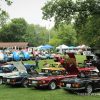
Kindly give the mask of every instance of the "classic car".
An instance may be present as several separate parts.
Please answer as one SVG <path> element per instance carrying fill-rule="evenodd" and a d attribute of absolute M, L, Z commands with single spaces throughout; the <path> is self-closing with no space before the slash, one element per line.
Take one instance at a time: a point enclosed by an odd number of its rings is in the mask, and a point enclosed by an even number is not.
<path fill-rule="evenodd" d="M 18 65 L 21 66 L 25 67 L 26 70 L 24 71 L 20 71 L 18 74 L 9 76 L 8 77 L 4 77 L 3 80 L 3 81 L 5 84 L 13 86 L 16 85 L 27 87 L 28 86 L 27 83 L 28 83 L 27 78 L 31 76 L 32 74 L 32 76 L 37 75 L 37 71 L 35 69 L 34 71 L 34 66 L 30 64 L 26 64 L 22 65 L 24 64 L 20 65 L 22 64 Z M 27 72 L 26 73 L 26 71 L 27 71 Z"/>
<path fill-rule="evenodd" d="M 48 58 L 44 55 L 46 54 L 39 54 L 39 59 L 43 60 L 46 59 Z"/>
<path fill-rule="evenodd" d="M 41 73 L 38 73 L 40 74 L 35 77 L 32 77 L 28 78 L 28 84 L 32 87 L 38 88 L 39 87 L 47 87 L 52 90 L 53 90 L 60 86 L 60 81 L 65 78 L 68 77 L 76 77 L 76 75 L 68 75 L 66 74 L 66 70 L 63 68 L 59 68 L 50 67 L 46 68 L 42 68 L 41 70 Z"/>
<path fill-rule="evenodd" d="M 31 77 L 31 75 L 35 77 L 36 74 L 37 76 L 37 71 L 36 73 L 34 69 L 34 72 L 31 74 L 25 73 L 25 72 L 17 74 L 19 75 L 14 75 L 3 78 L 3 80 L 5 83 L 5 84 L 13 86 L 19 86 L 28 87 L 28 77 Z"/>
<path fill-rule="evenodd" d="M 2 84 L 2 82 L 3 78 L 9 76 L 13 75 L 18 74 L 18 72 L 17 68 L 13 65 L 9 64 L 10 65 L 2 65 L 0 68 L 0 84 Z"/>
<path fill-rule="evenodd" d="M 51 64 L 47 63 L 46 59 L 43 65 L 45 67 L 50 67 L 61 68 L 62 66 L 59 62 L 55 62 Z"/>
<path fill-rule="evenodd" d="M 83 93 L 83 91 L 89 94 L 93 92 L 94 90 L 99 89 L 100 89 L 100 73 L 97 72 L 99 72 L 96 68 L 95 70 L 93 69 L 94 70 L 89 71 L 91 70 L 87 71 L 83 71 L 78 74 L 77 77 L 71 78 L 66 78 L 62 80 L 60 84 L 61 85 L 61 89 L 62 88 L 65 90 L 69 91 L 78 92 L 82 91 Z"/>
<path fill-rule="evenodd" d="M 41 72 L 46 73 L 47 73 L 47 76 L 42 76 L 32 77 L 28 78 L 29 82 L 29 85 L 35 87 L 42 87 L 46 86 L 53 90 L 54 89 L 60 85 L 60 81 L 65 78 L 71 77 L 75 77 L 80 73 L 78 72 L 87 71 L 91 71 L 91 70 L 96 68 L 94 66 L 89 67 L 91 68 L 84 67 L 86 68 L 81 68 L 78 66 L 76 66 L 75 62 L 75 60 L 76 62 L 75 57 L 73 53 L 69 53 L 68 56 L 71 58 L 70 63 L 72 59 L 73 62 L 68 64 L 70 65 L 68 67 L 66 64 L 66 68 L 57 67 L 59 68 L 51 67 L 43 68 Z"/>
<path fill-rule="evenodd" d="M 46 58 L 49 59 L 53 59 L 55 57 L 51 54 L 45 54 Z"/>

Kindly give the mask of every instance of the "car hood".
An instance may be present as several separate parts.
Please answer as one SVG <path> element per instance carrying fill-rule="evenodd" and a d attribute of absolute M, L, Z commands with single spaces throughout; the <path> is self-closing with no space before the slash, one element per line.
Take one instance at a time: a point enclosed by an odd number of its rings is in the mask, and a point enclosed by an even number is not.
<path fill-rule="evenodd" d="M 20 73 L 16 71 L 17 72 L 8 73 L 4 74 L 6 73 L 0 73 L 0 76 L 5 77 L 17 75 Z"/>
<path fill-rule="evenodd" d="M 62 82 L 69 83 L 73 83 L 82 82 L 83 80 L 79 78 L 69 78 L 62 80 Z"/>
<path fill-rule="evenodd" d="M 21 77 L 19 76 L 24 75 L 28 74 L 24 72 L 20 72 L 16 71 L 17 72 L 8 73 L 4 74 L 6 73 L 0 73 L 0 76 L 7 77 L 5 78 L 9 78 L 12 77 L 10 78 L 14 77 L 12 78 L 17 77 Z"/>
<path fill-rule="evenodd" d="M 20 77 L 20 75 L 12 75 L 7 77 L 5 77 L 10 79 Z"/>

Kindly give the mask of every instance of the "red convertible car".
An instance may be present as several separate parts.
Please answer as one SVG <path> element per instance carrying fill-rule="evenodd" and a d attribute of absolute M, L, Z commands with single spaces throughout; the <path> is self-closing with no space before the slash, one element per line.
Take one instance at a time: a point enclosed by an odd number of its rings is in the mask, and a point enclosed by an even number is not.
<path fill-rule="evenodd" d="M 54 68 L 56 67 L 51 67 L 43 68 L 41 69 L 41 73 L 37 74 L 39 75 L 35 77 L 32 77 L 28 78 L 28 84 L 31 86 L 36 88 L 41 87 L 47 87 L 52 90 L 53 90 L 60 86 L 61 79 L 62 80 L 66 78 L 77 77 L 78 73 L 84 71 L 89 71 L 93 69 L 94 69 L 96 68 L 91 66 L 90 68 L 85 67 L 87 68 L 81 68 L 75 65 L 75 61 L 76 61 L 74 54 L 70 53 L 69 56 L 71 59 L 71 61 L 74 63 L 66 63 L 66 65 L 63 69 L 63 67 Z M 67 65 L 68 64 L 70 65 Z"/>
<path fill-rule="evenodd" d="M 29 86 L 37 88 L 42 87 L 47 87 L 52 90 L 53 90 L 60 86 L 61 79 L 62 81 L 63 79 L 68 78 L 77 77 L 77 75 L 78 73 L 75 74 L 74 72 L 73 75 L 71 71 L 71 73 L 69 72 L 70 73 L 66 72 L 67 71 L 63 68 L 55 68 L 49 67 L 47 68 L 43 68 L 41 69 L 41 73 L 39 73 L 36 77 L 32 77 L 28 78 L 28 84 Z M 94 68 L 80 68 L 79 67 L 78 72 L 89 71 L 93 69 L 96 69 Z"/>
<path fill-rule="evenodd" d="M 32 77 L 28 79 L 29 85 L 36 88 L 41 87 L 47 87 L 52 90 L 53 90 L 60 86 L 60 81 L 65 78 L 70 77 L 76 77 L 76 75 L 66 75 L 66 70 L 63 68 L 54 68 L 50 67 L 48 68 L 43 68 L 41 69 L 41 73 L 38 73 L 40 74 L 36 77 Z"/>

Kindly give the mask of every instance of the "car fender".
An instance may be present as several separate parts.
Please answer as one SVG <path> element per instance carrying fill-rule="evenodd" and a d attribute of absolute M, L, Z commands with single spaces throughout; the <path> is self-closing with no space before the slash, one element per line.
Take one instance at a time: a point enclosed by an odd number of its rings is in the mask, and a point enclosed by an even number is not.
<path fill-rule="evenodd" d="M 94 85 L 93 85 L 91 80 L 89 81 L 87 81 L 85 85 L 85 89 L 88 85 L 91 85 L 93 88 L 94 90 Z"/>
<path fill-rule="evenodd" d="M 57 86 L 57 80 L 53 79 L 49 81 L 48 86 L 51 82 L 55 82 Z"/>

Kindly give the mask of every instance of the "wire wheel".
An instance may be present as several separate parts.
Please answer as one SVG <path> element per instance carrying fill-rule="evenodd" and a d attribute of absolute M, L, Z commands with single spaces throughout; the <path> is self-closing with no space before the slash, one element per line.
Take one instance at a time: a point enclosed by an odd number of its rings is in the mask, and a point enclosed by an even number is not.
<path fill-rule="evenodd" d="M 87 85 L 86 90 L 87 93 L 90 94 L 92 93 L 93 89 L 92 85 Z"/>
<path fill-rule="evenodd" d="M 55 82 L 54 81 L 50 82 L 49 87 L 51 90 L 57 89 L 55 88 L 57 87 Z"/>
<path fill-rule="evenodd" d="M 28 86 L 28 80 L 24 80 L 22 84 L 23 84 L 23 87 L 27 88 Z"/>
<path fill-rule="evenodd" d="M 0 84 L 2 84 L 2 78 L 0 78 Z"/>

